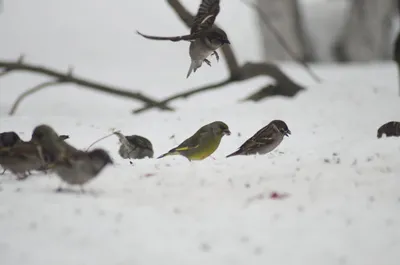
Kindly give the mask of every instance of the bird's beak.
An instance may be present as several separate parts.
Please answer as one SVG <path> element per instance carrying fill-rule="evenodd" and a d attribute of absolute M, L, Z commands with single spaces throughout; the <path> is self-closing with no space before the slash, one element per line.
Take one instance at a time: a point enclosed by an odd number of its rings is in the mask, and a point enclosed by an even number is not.
<path fill-rule="evenodd" d="M 292 131 L 288 130 L 284 132 L 284 135 L 288 137 L 290 134 L 291 136 L 291 132 Z"/>
<path fill-rule="evenodd" d="M 232 134 L 231 133 L 229 129 L 227 129 L 223 131 L 223 134 L 228 135 L 228 136 Z"/>
<path fill-rule="evenodd" d="M 227 44 L 231 44 L 229 40 L 227 39 L 223 41 L 225 42 L 223 43 Z"/>

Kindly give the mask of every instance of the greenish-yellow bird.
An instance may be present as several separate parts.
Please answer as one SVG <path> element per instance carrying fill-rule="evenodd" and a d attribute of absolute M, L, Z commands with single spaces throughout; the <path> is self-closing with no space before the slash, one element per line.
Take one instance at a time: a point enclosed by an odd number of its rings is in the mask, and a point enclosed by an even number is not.
<path fill-rule="evenodd" d="M 215 121 L 200 128 L 194 135 L 187 139 L 178 146 L 172 149 L 168 152 L 157 158 L 160 158 L 171 155 L 181 155 L 185 157 L 190 161 L 195 160 L 202 160 L 206 158 L 212 154 L 219 146 L 221 140 L 224 135 L 230 135 L 231 133 L 228 126 L 223 122 L 219 121 Z"/>

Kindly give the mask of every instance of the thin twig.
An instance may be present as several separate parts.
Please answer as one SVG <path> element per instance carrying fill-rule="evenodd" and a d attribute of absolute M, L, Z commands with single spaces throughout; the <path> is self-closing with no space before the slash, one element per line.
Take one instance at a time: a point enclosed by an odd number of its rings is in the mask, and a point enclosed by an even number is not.
<path fill-rule="evenodd" d="M 100 138 L 95 141 L 90 145 L 88 146 L 90 147 L 87 147 L 86 151 L 90 151 L 88 150 L 94 145 L 102 140 L 103 140 L 113 135 L 117 132 L 121 132 L 119 130 L 117 131 L 112 132 L 112 133 Z"/>
<path fill-rule="evenodd" d="M 45 67 L 24 63 L 22 55 L 18 61 L 6 61 L 0 60 L 0 68 L 5 68 L 9 71 L 25 71 L 37 73 L 49 76 L 65 82 L 71 83 L 85 87 L 94 90 L 99 91 L 110 94 L 133 99 L 143 102 L 147 105 L 151 105 L 160 109 L 172 111 L 173 109 L 163 104 L 160 104 L 159 102 L 144 95 L 139 92 L 133 92 L 129 90 L 107 85 L 93 81 L 89 81 L 89 80 L 72 76 L 72 67 L 67 74 L 54 70 Z"/>
<path fill-rule="evenodd" d="M 27 90 L 23 93 L 19 95 L 15 102 L 13 104 L 11 109 L 8 114 L 11 115 L 15 114 L 16 111 L 20 104 L 26 97 L 43 89 L 47 87 L 61 84 L 65 83 L 65 82 L 58 80 L 52 80 L 54 81 L 50 81 L 44 82 L 31 88 Z"/>
<path fill-rule="evenodd" d="M 197 88 L 181 93 L 175 94 L 160 102 L 161 104 L 165 104 L 169 103 L 169 102 L 179 98 L 187 98 L 195 94 L 206 91 L 220 88 L 232 82 L 233 82 L 231 78 L 221 81 L 221 82 Z M 145 106 L 145 107 L 134 110 L 133 113 L 137 114 L 150 109 L 153 107 L 151 106 Z"/>
<path fill-rule="evenodd" d="M 305 61 L 301 59 L 293 52 L 289 46 L 286 41 L 270 20 L 268 16 L 260 7 L 253 3 L 249 2 L 246 0 L 241 0 L 244 4 L 253 9 L 258 13 L 264 23 L 267 27 L 273 34 L 279 43 L 285 50 L 292 59 L 304 67 L 305 69 L 316 82 L 321 83 L 321 79 L 314 73 L 310 67 Z"/>

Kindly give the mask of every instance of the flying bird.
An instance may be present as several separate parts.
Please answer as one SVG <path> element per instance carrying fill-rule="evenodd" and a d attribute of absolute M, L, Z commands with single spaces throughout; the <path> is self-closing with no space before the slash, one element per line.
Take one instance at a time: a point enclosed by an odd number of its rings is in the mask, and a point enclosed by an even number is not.
<path fill-rule="evenodd" d="M 189 138 L 184 141 L 178 146 L 172 149 L 168 152 L 157 158 L 160 158 L 171 155 L 181 155 L 185 157 L 190 161 L 195 160 L 202 160 L 206 158 L 212 154 L 219 146 L 221 140 L 224 135 L 230 135 L 231 133 L 227 125 L 223 122 L 219 121 L 215 121 L 202 127 L 193 135 Z"/>
<path fill-rule="evenodd" d="M 238 150 L 227 156 L 228 157 L 240 155 L 265 154 L 270 152 L 276 148 L 282 141 L 285 136 L 290 136 L 291 132 L 285 122 L 281 120 L 273 120 L 266 126 L 261 129 L 244 143 L 240 146 Z"/>
<path fill-rule="evenodd" d="M 383 125 L 378 129 L 377 133 L 377 137 L 380 138 L 381 138 L 384 133 L 387 137 L 397 136 L 400 136 L 400 122 L 392 121 Z"/>
<path fill-rule="evenodd" d="M 189 54 L 191 58 L 191 63 L 187 75 L 187 79 L 192 72 L 196 72 L 197 69 L 201 67 L 203 62 L 211 66 L 211 62 L 206 58 L 211 55 L 215 55 L 218 62 L 219 56 L 216 50 L 226 44 L 230 44 L 230 42 L 225 31 L 214 26 L 215 19 L 220 11 L 220 0 L 202 0 L 195 17 L 189 34 L 187 35 L 168 37 L 155 36 L 147 35 L 137 31 L 137 33 L 145 38 L 155 40 L 167 40 L 175 42 L 180 41 L 190 41 Z"/>

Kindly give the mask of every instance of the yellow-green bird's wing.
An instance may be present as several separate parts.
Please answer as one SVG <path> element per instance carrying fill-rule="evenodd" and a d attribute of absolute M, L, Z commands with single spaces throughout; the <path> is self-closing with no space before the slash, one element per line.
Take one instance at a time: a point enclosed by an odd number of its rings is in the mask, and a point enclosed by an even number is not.
<path fill-rule="evenodd" d="M 181 143 L 181 144 L 164 154 L 157 158 L 161 158 L 166 156 L 169 155 L 180 154 L 178 153 L 182 152 L 197 148 L 200 144 L 202 140 L 207 134 L 208 133 L 207 128 L 206 129 L 204 125 L 203 127 L 199 129 L 196 133 Z"/>

